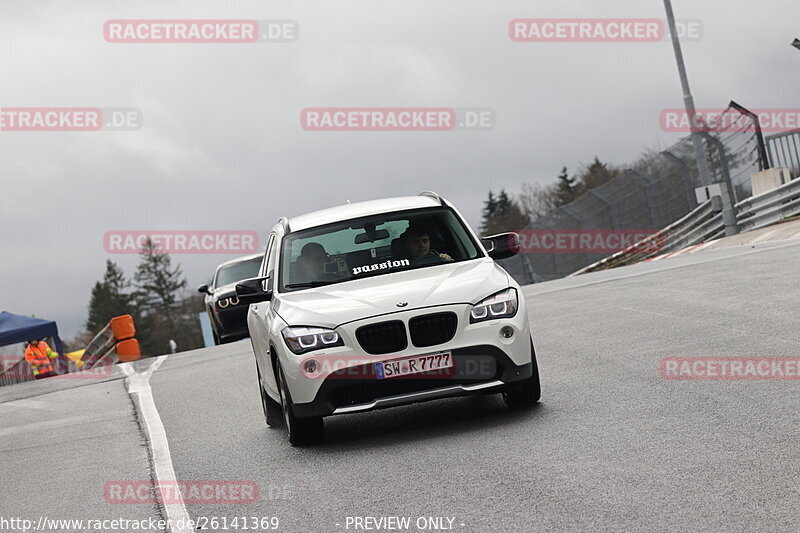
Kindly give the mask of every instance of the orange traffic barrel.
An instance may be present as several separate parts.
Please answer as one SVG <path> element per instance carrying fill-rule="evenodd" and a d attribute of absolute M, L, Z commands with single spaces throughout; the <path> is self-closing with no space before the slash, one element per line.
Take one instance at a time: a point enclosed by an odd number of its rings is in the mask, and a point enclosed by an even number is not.
<path fill-rule="evenodd" d="M 133 319 L 131 315 L 122 315 L 111 319 L 111 326 L 114 338 L 118 340 L 123 340 L 132 338 L 135 334 L 135 329 Z"/>
<path fill-rule="evenodd" d="M 133 338 L 121 341 L 116 344 L 116 349 L 120 362 L 128 362 L 140 359 L 141 355 L 139 345 L 137 340 Z"/>

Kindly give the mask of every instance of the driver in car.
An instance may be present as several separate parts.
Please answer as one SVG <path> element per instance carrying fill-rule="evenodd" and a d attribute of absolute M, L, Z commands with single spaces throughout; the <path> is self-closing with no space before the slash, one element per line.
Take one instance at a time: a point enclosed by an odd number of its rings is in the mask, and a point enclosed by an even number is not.
<path fill-rule="evenodd" d="M 330 256 L 322 245 L 316 242 L 309 242 L 302 247 L 301 253 L 297 260 L 300 278 L 303 282 L 318 281 L 333 281 L 339 278 L 339 275 L 325 271 L 325 265 L 330 262 Z"/>
<path fill-rule="evenodd" d="M 408 254 L 413 266 L 431 264 L 435 264 L 453 261 L 452 257 L 445 253 L 440 253 L 431 250 L 431 245 L 430 232 L 423 227 L 417 226 L 410 226 L 405 233 L 405 249 Z"/>

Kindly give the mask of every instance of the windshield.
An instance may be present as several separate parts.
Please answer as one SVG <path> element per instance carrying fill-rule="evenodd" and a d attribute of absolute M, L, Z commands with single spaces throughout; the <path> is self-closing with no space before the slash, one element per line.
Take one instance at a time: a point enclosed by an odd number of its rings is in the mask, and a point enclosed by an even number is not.
<path fill-rule="evenodd" d="M 347 281 L 359 278 L 474 259 L 480 256 L 479 248 L 459 218 L 448 208 L 431 208 L 383 214 L 351 220 L 289 234 L 283 240 L 281 258 L 281 290 L 295 290 Z"/>
<path fill-rule="evenodd" d="M 219 287 L 246 279 L 257 277 L 262 260 L 261 256 L 253 259 L 224 266 L 218 270 L 214 286 Z"/>

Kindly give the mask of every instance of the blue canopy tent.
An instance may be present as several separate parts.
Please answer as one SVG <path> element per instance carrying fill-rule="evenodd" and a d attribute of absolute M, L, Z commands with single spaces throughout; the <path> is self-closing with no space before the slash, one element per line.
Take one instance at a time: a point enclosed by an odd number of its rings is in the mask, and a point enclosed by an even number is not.
<path fill-rule="evenodd" d="M 0 346 L 24 342 L 34 339 L 43 339 L 50 336 L 53 340 L 53 344 L 52 348 L 60 354 L 63 353 L 61 340 L 59 336 L 56 323 L 52 321 L 14 314 L 4 311 L 0 312 Z"/>

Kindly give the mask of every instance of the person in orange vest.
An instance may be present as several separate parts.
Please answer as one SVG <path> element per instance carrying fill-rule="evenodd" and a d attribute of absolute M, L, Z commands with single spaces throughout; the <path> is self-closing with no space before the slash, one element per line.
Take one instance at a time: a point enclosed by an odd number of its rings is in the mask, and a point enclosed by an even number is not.
<path fill-rule="evenodd" d="M 25 351 L 25 358 L 31 366 L 33 374 L 35 379 L 41 379 L 55 375 L 55 371 L 50 359 L 57 359 L 58 353 L 52 350 L 46 342 L 35 339 L 30 341 L 28 346 Z"/>

